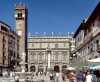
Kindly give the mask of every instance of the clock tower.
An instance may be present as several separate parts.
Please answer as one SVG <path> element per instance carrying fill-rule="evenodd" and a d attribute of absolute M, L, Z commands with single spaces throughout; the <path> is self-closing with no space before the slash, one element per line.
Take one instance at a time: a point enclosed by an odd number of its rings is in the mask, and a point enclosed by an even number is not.
<path fill-rule="evenodd" d="M 27 66 L 28 65 L 25 65 L 26 62 L 27 64 L 27 57 L 28 59 L 27 52 L 27 17 L 28 13 L 27 8 L 23 5 L 17 5 L 15 9 L 15 16 L 14 14 L 16 25 L 16 31 L 19 37 L 19 57 L 21 58 L 21 62 L 19 62 L 22 67 L 20 68 L 23 68 L 23 65 L 22 65 L 24 62 L 24 67 L 26 70 Z M 24 55 L 25 53 L 24 57 L 25 56 L 23 59 L 23 53 Z"/>

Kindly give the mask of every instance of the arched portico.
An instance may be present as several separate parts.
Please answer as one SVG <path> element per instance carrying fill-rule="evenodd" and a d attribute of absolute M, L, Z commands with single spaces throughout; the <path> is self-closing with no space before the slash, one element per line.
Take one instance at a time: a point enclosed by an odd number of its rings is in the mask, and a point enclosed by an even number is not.
<path fill-rule="evenodd" d="M 60 72 L 60 70 L 59 65 L 55 65 L 54 68 L 55 73 L 56 72 Z"/>
<path fill-rule="evenodd" d="M 41 65 L 39 66 L 38 67 L 38 72 L 43 72 L 44 71 L 44 67 Z"/>
<path fill-rule="evenodd" d="M 30 68 L 30 72 L 35 72 L 36 69 L 35 66 L 31 66 Z"/>

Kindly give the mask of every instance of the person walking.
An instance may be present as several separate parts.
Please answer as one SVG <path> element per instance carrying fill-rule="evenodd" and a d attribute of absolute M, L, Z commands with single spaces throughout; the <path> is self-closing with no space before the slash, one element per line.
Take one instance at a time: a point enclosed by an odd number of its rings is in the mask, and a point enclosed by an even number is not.
<path fill-rule="evenodd" d="M 97 82 L 97 78 L 96 75 L 95 75 L 93 70 L 91 71 L 92 77 L 92 82 Z"/>
<path fill-rule="evenodd" d="M 87 73 L 85 82 L 92 82 L 92 78 L 93 80 L 92 75 L 89 70 Z"/>
<path fill-rule="evenodd" d="M 74 72 L 70 72 L 68 75 L 69 82 L 76 82 L 76 74 Z"/>
<path fill-rule="evenodd" d="M 77 81 L 78 82 L 84 82 L 85 77 L 84 76 L 82 71 L 78 71 L 80 72 L 76 75 Z"/>

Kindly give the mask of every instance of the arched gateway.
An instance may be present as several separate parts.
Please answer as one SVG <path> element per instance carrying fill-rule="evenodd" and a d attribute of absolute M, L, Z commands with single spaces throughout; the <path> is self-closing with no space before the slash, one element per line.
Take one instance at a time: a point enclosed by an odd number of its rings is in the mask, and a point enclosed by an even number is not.
<path fill-rule="evenodd" d="M 39 66 L 38 67 L 38 72 L 43 72 L 43 68 L 44 69 L 42 65 L 41 65 Z"/>
<path fill-rule="evenodd" d="M 30 72 L 35 72 L 35 68 L 36 70 L 35 66 L 31 66 L 30 68 Z"/>
<path fill-rule="evenodd" d="M 60 72 L 60 69 L 58 65 L 55 65 L 54 68 L 55 73 L 56 72 Z"/>

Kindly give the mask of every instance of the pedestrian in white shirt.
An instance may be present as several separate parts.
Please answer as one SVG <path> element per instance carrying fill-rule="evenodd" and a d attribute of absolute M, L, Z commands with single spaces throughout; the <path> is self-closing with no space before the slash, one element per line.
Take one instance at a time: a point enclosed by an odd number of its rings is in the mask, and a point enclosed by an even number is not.
<path fill-rule="evenodd" d="M 86 81 L 84 82 L 92 82 L 92 73 L 91 75 L 89 71 L 88 70 L 86 77 Z"/>

